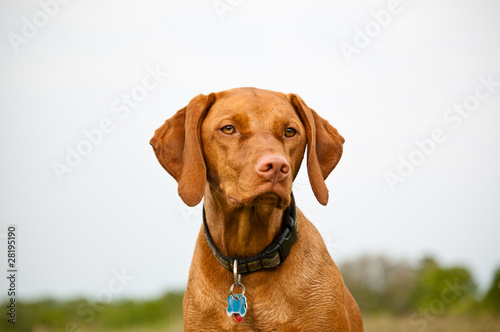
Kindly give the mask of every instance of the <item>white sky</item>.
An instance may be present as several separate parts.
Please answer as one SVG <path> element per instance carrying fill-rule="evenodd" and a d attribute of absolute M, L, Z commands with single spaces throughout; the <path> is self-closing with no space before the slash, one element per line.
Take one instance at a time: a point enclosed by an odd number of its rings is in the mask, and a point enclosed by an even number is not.
<path fill-rule="evenodd" d="M 446 264 L 465 264 L 483 287 L 490 281 L 494 268 L 500 265 L 500 130 L 500 1 L 401 1 L 382 28 L 373 15 L 387 9 L 391 1 L 179 1 L 74 1 L 54 7 L 55 0 L 27 1 L 0 0 L 0 242 L 4 253 L 7 224 L 18 225 L 19 294 L 23 298 L 97 296 L 115 276 L 113 270 L 134 278 L 115 297 L 150 297 L 185 286 L 194 245 L 201 223 L 200 208 L 186 208 L 177 196 L 176 182 L 160 167 L 148 142 L 157 127 L 196 95 L 245 85 L 299 94 L 317 112 L 332 123 L 346 139 L 343 159 L 327 181 L 332 201 L 324 208 L 314 198 L 303 167 L 294 189 L 298 205 L 321 232 L 336 263 L 364 254 L 377 253 L 413 260 L 430 253 Z M 52 166 L 55 161 L 64 165 L 69 150 L 86 144 L 83 132 L 97 129 L 104 118 L 113 128 L 60 182 Z M 120 96 L 139 90 L 149 69 L 169 74 L 133 108 L 125 108 Z M 392 191 L 384 176 L 387 171 L 398 175 L 399 155 L 422 163 Z M 447 138 L 422 159 L 415 142 L 428 140 L 437 129 Z M 463 118 L 448 110 L 467 101 L 475 108 Z M 368 47 L 355 42 L 358 31 L 371 28 Z M 340 47 L 346 43 L 360 48 L 348 61 Z M 233 3 L 232 10 L 218 15 L 213 3 Z M 44 13 L 40 3 L 50 3 L 51 16 Z M 6 295 L 6 280 L 0 282 L 0 297 Z M 6 254 L 0 256 L 0 269 L 6 270 Z M 12 41 L 14 34 L 25 41 L 16 47 Z M 489 91 L 480 80 L 494 81 Z M 27 26 L 35 21 L 39 26 L 36 33 Z M 482 101 L 474 97 L 478 90 Z"/>

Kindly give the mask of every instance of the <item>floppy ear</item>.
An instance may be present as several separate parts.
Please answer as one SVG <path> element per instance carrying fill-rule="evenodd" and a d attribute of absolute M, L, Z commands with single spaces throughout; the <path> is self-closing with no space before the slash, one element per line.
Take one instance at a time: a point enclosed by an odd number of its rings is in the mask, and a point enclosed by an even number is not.
<path fill-rule="evenodd" d="M 201 143 L 201 124 L 208 110 L 215 99 L 215 95 L 211 94 L 207 96 L 201 94 L 191 100 L 188 105 L 180 110 L 160 127 L 156 130 L 154 135 L 150 142 L 153 147 L 156 156 L 160 163 L 165 169 L 178 183 L 178 192 L 183 201 L 189 206 L 195 206 L 200 202 L 204 194 L 206 179 L 206 168 L 203 155 Z"/>
<path fill-rule="evenodd" d="M 290 101 L 296 110 L 304 125 L 306 130 L 307 140 L 307 166 L 309 178 L 313 191 L 317 199 L 322 205 L 326 205 L 328 201 L 328 190 L 324 181 L 340 160 L 342 154 L 344 139 L 335 128 L 330 125 L 328 121 L 319 116 L 315 111 L 308 107 L 300 97 L 294 94 L 288 94 Z"/>

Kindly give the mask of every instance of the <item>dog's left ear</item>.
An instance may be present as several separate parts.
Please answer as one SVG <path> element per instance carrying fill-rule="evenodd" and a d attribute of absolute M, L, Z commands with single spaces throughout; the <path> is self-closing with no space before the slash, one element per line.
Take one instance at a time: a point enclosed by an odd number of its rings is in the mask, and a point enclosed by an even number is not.
<path fill-rule="evenodd" d="M 313 191 L 317 199 L 322 205 L 326 205 L 328 201 L 328 190 L 324 181 L 335 167 L 339 161 L 342 155 L 344 139 L 335 128 L 330 125 L 328 121 L 319 116 L 315 111 L 308 107 L 300 97 L 294 94 L 288 94 L 287 96 L 294 107 L 306 129 L 307 141 L 307 166 L 309 178 Z"/>
<path fill-rule="evenodd" d="M 200 94 L 191 100 L 187 106 L 181 109 L 156 130 L 154 135 L 150 142 L 153 147 L 156 156 L 160 163 L 170 175 L 174 177 L 178 183 L 178 194 L 188 206 L 195 206 L 200 202 L 204 194 L 206 179 L 206 170 L 201 143 L 201 125 L 206 114 L 215 99 L 215 95 L 211 94 L 207 96 Z"/>

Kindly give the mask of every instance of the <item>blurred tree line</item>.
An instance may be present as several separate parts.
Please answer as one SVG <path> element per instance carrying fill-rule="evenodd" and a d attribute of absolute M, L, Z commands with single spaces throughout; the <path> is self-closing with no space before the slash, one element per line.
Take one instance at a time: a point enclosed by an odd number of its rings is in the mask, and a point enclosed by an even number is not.
<path fill-rule="evenodd" d="M 339 266 L 346 284 L 358 303 L 363 313 L 374 314 L 380 313 L 401 314 L 417 313 L 423 316 L 446 314 L 489 314 L 500 315 L 500 268 L 495 271 L 492 281 L 484 295 L 480 292 L 469 270 L 463 266 L 443 267 L 434 258 L 426 257 L 417 264 L 412 264 L 407 261 L 400 261 L 392 260 L 384 256 L 364 256 L 354 260 L 348 261 Z"/>
<path fill-rule="evenodd" d="M 136 301 L 126 300 L 107 303 L 91 303 L 84 299 L 80 299 L 62 302 L 53 300 L 46 300 L 34 302 L 17 302 L 17 313 L 16 322 L 14 326 L 3 319 L 0 323 L 0 331 L 57 331 L 72 332 L 95 331 L 120 331 L 136 327 L 148 327 L 152 329 L 175 326 L 182 326 L 182 306 L 183 292 L 169 292 L 159 299 L 144 301 Z M 6 308 L 7 302 L 1 305 Z"/>
<path fill-rule="evenodd" d="M 345 282 L 365 315 L 383 314 L 409 316 L 410 324 L 417 327 L 439 315 L 492 315 L 500 318 L 500 268 L 495 271 L 492 281 L 485 292 L 481 293 L 468 269 L 462 266 L 443 267 L 434 258 L 426 257 L 415 265 L 405 261 L 396 261 L 383 256 L 365 256 L 340 264 L 340 269 L 344 277 Z M 5 317 L 0 322 L 0 331 L 57 331 L 72 332 L 95 331 L 119 331 L 145 327 L 155 330 L 163 330 L 173 328 L 182 329 L 182 292 L 169 292 L 159 299 L 138 301 L 123 300 L 110 303 L 90 303 L 83 299 L 62 302 L 53 300 L 17 303 L 17 320 L 14 330 Z M 1 307 L 6 308 L 7 303 L 3 303 Z"/>

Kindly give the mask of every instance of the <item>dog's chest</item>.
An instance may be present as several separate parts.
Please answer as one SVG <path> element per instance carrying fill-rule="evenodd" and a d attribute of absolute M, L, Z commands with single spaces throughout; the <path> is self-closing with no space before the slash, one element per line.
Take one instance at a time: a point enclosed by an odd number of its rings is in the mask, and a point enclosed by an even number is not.
<path fill-rule="evenodd" d="M 297 287 L 295 282 L 293 293 L 284 288 L 291 287 L 280 283 L 269 284 L 265 286 L 255 286 L 249 283 L 245 295 L 248 302 L 247 312 L 242 322 L 238 323 L 234 317 L 227 315 L 227 292 L 220 288 L 217 295 L 213 293 L 189 308 L 185 314 L 186 322 L 190 322 L 190 329 L 186 323 L 186 331 L 267 331 L 271 329 L 275 331 L 294 331 L 301 330 L 301 327 L 308 326 L 318 331 L 334 330 L 340 323 L 345 321 L 344 312 L 339 309 L 343 308 L 339 300 L 341 294 L 333 294 L 325 295 L 325 293 L 311 291 L 326 287 L 307 282 L 307 280 L 302 283 L 304 287 Z"/>

